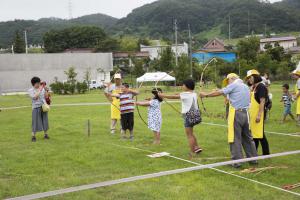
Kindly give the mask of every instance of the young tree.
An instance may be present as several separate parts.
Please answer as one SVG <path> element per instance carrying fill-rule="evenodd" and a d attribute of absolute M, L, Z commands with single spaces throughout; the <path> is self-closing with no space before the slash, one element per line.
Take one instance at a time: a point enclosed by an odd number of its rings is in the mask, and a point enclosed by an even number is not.
<path fill-rule="evenodd" d="M 174 55 L 172 51 L 171 47 L 167 47 L 167 48 L 163 50 L 160 56 L 161 56 L 160 59 L 160 71 L 165 71 L 163 72 L 171 71 L 174 67 L 175 63 L 174 65 Z"/>
<path fill-rule="evenodd" d="M 184 55 L 179 58 L 178 66 L 175 68 L 175 72 L 176 80 L 178 84 L 182 84 L 182 83 L 185 79 L 189 79 L 190 77 L 190 68 L 189 61 L 190 63 L 189 57 Z"/>
<path fill-rule="evenodd" d="M 259 51 L 260 46 L 260 42 L 258 38 L 256 37 L 250 37 L 239 41 L 237 47 L 237 51 L 240 59 L 244 59 L 249 63 L 247 64 L 256 62 L 257 58 L 257 55 Z"/>
<path fill-rule="evenodd" d="M 135 75 L 137 77 L 141 76 L 145 73 L 144 69 L 145 61 L 143 60 L 137 59 L 132 62 L 134 62 L 133 75 Z"/>
<path fill-rule="evenodd" d="M 84 78 L 83 76 L 84 80 L 84 81 L 88 87 L 89 83 L 90 85 L 91 79 L 91 68 L 87 68 L 87 69 L 84 74 Z"/>
<path fill-rule="evenodd" d="M 14 53 L 25 53 L 25 43 L 20 33 L 18 32 L 20 31 L 16 31 L 15 34 L 13 42 L 14 49 Z"/>
<path fill-rule="evenodd" d="M 76 74 L 75 69 L 74 67 L 70 67 L 67 71 L 64 71 L 64 72 L 67 77 L 68 82 L 75 85 L 76 81 L 77 73 Z"/>

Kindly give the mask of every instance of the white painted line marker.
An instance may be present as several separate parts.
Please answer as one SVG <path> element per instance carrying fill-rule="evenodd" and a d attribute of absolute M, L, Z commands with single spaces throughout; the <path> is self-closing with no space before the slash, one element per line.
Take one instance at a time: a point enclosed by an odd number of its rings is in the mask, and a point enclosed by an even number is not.
<path fill-rule="evenodd" d="M 266 159 L 277 157 L 292 155 L 300 154 L 300 150 L 296 151 L 286 152 L 263 156 L 255 157 L 251 158 L 247 158 L 239 160 L 235 160 L 203 165 L 197 163 L 193 163 L 198 166 L 192 167 L 184 168 L 173 170 L 159 172 L 155 173 L 132 177 L 115 180 L 96 183 L 79 186 L 72 187 L 64 189 L 57 190 L 41 193 L 40 193 L 7 199 L 9 200 L 30 200 L 37 199 L 54 196 L 69 193 L 92 189 L 108 186 L 110 186 L 118 184 L 131 182 L 153 178 L 182 173 L 189 172 L 206 169 L 212 169 L 216 167 L 224 166 L 241 163 L 257 160 L 261 160 Z M 280 188 L 249 179 L 253 182 L 277 189 L 300 197 L 300 194 L 295 192 L 290 191 Z M 234 176 L 248 180 L 247 178 L 236 175 Z M 225 172 L 228 174 L 233 175 L 227 172 Z M 184 160 L 183 158 L 179 160 Z"/>

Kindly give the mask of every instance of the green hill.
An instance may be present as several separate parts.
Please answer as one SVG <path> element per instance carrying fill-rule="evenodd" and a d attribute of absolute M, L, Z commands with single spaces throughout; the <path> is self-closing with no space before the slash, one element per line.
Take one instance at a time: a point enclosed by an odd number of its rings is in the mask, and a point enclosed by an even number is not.
<path fill-rule="evenodd" d="M 240 37 L 252 33 L 264 33 L 266 23 L 267 27 L 267 31 L 277 32 L 296 31 L 300 30 L 300 14 L 299 0 L 288 0 L 275 4 L 260 0 L 184 0 L 160 0 L 153 3 L 145 5 L 136 9 L 125 18 L 119 20 L 114 29 L 121 34 L 136 34 L 144 36 L 159 37 L 172 37 L 174 19 L 177 19 L 179 28 L 182 31 L 187 29 L 188 24 L 190 23 L 193 33 L 207 32 L 214 28 L 219 27 L 222 35 L 228 35 L 228 20 L 231 16 L 231 25 L 232 37 Z M 248 29 L 248 12 L 249 16 L 250 27 Z"/>
<path fill-rule="evenodd" d="M 89 15 L 69 20 L 67 20 L 56 18 L 43 18 L 36 21 L 34 20 L 17 20 L 5 22 L 0 22 L 0 46 L 6 47 L 11 45 L 11 42 L 14 35 L 15 31 L 22 31 L 27 30 L 28 34 L 28 40 L 29 44 L 42 44 L 42 37 L 44 33 L 52 29 L 61 29 L 77 25 L 90 25 L 102 27 L 104 29 L 108 29 L 114 25 L 118 19 L 106 15 L 100 14 L 92 14 L 94 15 Z"/>
<path fill-rule="evenodd" d="M 126 17 L 119 20 L 110 16 L 99 14 L 89 15 L 70 20 L 66 20 L 54 18 L 47 18 L 36 21 L 30 20 L 18 20 L 6 22 L 0 22 L 0 45 L 5 47 L 10 46 L 14 34 L 16 30 L 28 30 L 28 35 L 29 43 L 37 44 L 42 42 L 42 35 L 51 29 L 60 29 L 76 25 L 92 25 L 101 27 L 112 35 L 129 35 L 145 37 L 149 37 L 155 39 L 173 39 L 173 27 L 174 19 L 178 20 L 179 40 L 187 40 L 187 28 L 189 23 L 198 43 L 205 42 L 206 40 L 216 36 L 226 38 L 228 37 L 228 27 L 229 15 L 231 19 L 231 34 L 232 38 L 239 38 L 251 33 L 258 34 L 264 33 L 265 31 L 279 33 L 300 32 L 300 0 L 285 0 L 272 4 L 265 0 L 163 0 L 159 0 L 135 9 Z"/>

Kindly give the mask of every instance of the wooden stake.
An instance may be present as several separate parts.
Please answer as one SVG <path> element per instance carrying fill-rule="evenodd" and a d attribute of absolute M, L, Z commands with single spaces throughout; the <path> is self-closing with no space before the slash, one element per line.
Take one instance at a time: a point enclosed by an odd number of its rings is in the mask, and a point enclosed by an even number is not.
<path fill-rule="evenodd" d="M 89 138 L 90 136 L 90 130 L 91 132 L 90 125 L 90 120 L 88 118 L 87 125 L 87 134 Z"/>

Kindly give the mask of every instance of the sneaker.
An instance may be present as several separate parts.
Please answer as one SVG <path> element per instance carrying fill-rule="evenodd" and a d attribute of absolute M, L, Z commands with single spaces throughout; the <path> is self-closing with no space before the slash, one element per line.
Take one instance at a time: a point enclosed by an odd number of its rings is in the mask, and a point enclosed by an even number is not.
<path fill-rule="evenodd" d="M 37 137 L 33 136 L 31 141 L 34 142 L 36 142 L 36 138 Z"/>
<path fill-rule="evenodd" d="M 242 168 L 240 167 L 243 165 L 240 164 L 232 164 L 232 167 L 236 169 Z"/>
<path fill-rule="evenodd" d="M 44 138 L 45 139 L 50 139 L 50 138 L 47 133 L 46 135 L 45 133 Z"/>
<path fill-rule="evenodd" d="M 130 141 L 133 141 L 134 140 L 134 136 L 132 135 L 130 135 Z"/>
<path fill-rule="evenodd" d="M 249 164 L 253 166 L 257 166 L 258 165 L 258 161 L 250 161 Z"/>

